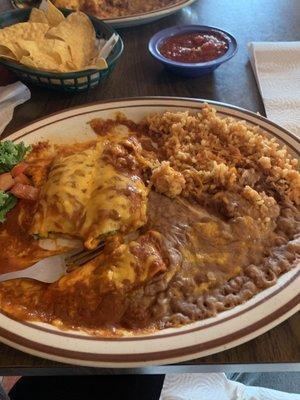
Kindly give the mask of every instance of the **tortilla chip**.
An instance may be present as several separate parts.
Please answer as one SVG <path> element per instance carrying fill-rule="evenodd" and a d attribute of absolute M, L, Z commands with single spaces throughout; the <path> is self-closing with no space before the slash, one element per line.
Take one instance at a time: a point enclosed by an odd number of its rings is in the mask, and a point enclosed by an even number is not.
<path fill-rule="evenodd" d="M 43 62 L 38 58 L 33 59 L 33 58 L 29 56 L 25 56 L 21 58 L 20 63 L 30 68 L 36 69 L 39 70 L 43 70 L 53 72 L 58 71 L 58 67 L 56 63 L 53 59 L 49 58 L 43 60 Z"/>
<path fill-rule="evenodd" d="M 101 58 L 100 59 L 91 61 L 91 64 L 85 66 L 80 68 L 81 69 L 76 68 L 76 66 L 72 61 L 66 63 L 66 67 L 71 71 L 75 71 L 92 70 L 102 70 L 108 68 L 108 65 L 105 59 Z"/>
<path fill-rule="evenodd" d="M 34 23 L 43 23 L 48 24 L 48 22 L 47 18 L 45 14 L 42 10 L 35 8 L 33 8 L 30 15 L 29 22 Z"/>
<path fill-rule="evenodd" d="M 65 42 L 55 39 L 45 39 L 47 48 L 47 51 L 51 51 L 54 57 L 58 60 L 59 64 L 65 64 L 72 59 L 70 48 Z"/>
<path fill-rule="evenodd" d="M 99 58 L 96 43 L 96 35 L 93 25 L 87 15 L 81 12 L 77 12 L 70 14 L 67 18 L 48 0 L 43 0 L 40 9 L 32 9 L 28 22 L 19 23 L 0 30 L 0 57 L 17 61 L 31 68 L 54 72 L 66 72 L 91 69 L 105 69 L 108 67 L 105 59 Z"/>
<path fill-rule="evenodd" d="M 18 61 L 22 56 L 26 54 L 26 52 L 16 43 L 5 39 L 4 41 L 2 38 L 0 45 L 0 55 L 4 57 L 7 56 L 6 58 L 12 58 Z"/>
<path fill-rule="evenodd" d="M 45 34 L 49 29 L 49 24 L 39 23 L 24 22 L 1 29 L 0 30 L 0 45 L 5 41 L 11 42 L 15 42 L 19 39 L 28 40 L 40 40 L 44 38 Z"/>
<path fill-rule="evenodd" d="M 7 47 L 3 45 L 0 45 L 0 58 L 3 58 L 16 61 L 18 60 L 11 50 Z"/>
<path fill-rule="evenodd" d="M 96 55 L 95 43 L 96 37 L 94 28 L 88 17 L 83 12 L 77 12 L 71 14 L 62 22 L 56 27 L 50 29 L 47 33 L 46 37 L 51 38 L 57 38 L 62 40 L 69 45 L 71 52 L 73 63 L 76 69 L 81 69 L 92 62 L 91 61 Z"/>
<path fill-rule="evenodd" d="M 104 69 L 108 68 L 108 65 L 105 59 L 103 58 L 98 58 L 94 60 L 90 66 L 88 66 L 89 69 L 93 69 L 93 68 L 101 70 Z"/>
<path fill-rule="evenodd" d="M 55 39 L 44 39 L 40 41 L 29 41 L 21 40 L 17 43 L 21 48 L 27 52 L 26 56 L 21 58 L 20 63 L 26 63 L 25 65 L 29 66 L 29 64 L 34 65 L 34 67 L 39 69 L 46 70 L 48 69 L 52 71 L 56 71 L 69 70 L 67 66 L 67 62 L 71 60 L 71 55 L 70 50 L 68 46 L 65 42 Z"/>
<path fill-rule="evenodd" d="M 72 10 L 79 10 L 80 6 L 80 1 L 78 0 L 53 0 L 53 3 L 56 7 L 69 9 Z"/>
<path fill-rule="evenodd" d="M 61 11 L 57 8 L 48 0 L 46 1 L 42 1 L 42 2 L 39 9 L 40 11 L 44 12 L 45 15 L 47 19 L 49 25 L 52 27 L 58 26 L 61 22 L 65 20 L 65 18 Z"/>

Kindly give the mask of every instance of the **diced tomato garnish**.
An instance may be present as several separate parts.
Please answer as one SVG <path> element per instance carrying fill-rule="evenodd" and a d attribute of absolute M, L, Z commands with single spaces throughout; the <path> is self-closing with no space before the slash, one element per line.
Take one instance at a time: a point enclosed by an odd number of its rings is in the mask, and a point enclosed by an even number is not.
<path fill-rule="evenodd" d="M 14 177 L 15 183 L 20 183 L 26 185 L 31 185 L 31 181 L 30 180 L 24 173 L 22 173 L 18 174 L 15 178 Z"/>
<path fill-rule="evenodd" d="M 38 190 L 38 189 L 32 186 L 24 184 L 18 183 L 16 183 L 12 188 L 10 191 L 13 195 L 19 198 L 24 199 L 31 200 L 33 201 L 37 199 L 39 191 Z"/>
<path fill-rule="evenodd" d="M 7 190 L 11 188 L 15 183 L 15 182 L 13 178 L 9 172 L 7 173 L 0 174 L 0 190 L 6 191 Z"/>
<path fill-rule="evenodd" d="M 22 161 L 23 162 L 21 162 L 13 167 L 11 171 L 12 176 L 15 177 L 20 174 L 25 172 L 28 167 L 28 165 L 27 163 Z"/>

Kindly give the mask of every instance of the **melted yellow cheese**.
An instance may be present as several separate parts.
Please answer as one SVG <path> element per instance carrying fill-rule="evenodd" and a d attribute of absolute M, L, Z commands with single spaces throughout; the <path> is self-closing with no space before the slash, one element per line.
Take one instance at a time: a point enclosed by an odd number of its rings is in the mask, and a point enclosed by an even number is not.
<path fill-rule="evenodd" d="M 85 246 L 92 249 L 98 242 L 99 237 L 121 229 L 122 231 L 135 230 L 144 224 L 146 220 L 146 207 L 147 191 L 142 180 L 137 176 L 126 176 L 116 172 L 115 168 L 111 165 L 106 163 L 101 159 L 98 164 L 98 171 L 94 181 L 94 189 L 91 194 L 86 209 L 85 221 L 81 229 L 81 234 L 85 239 Z M 132 204 L 129 196 L 131 190 L 133 194 L 139 194 L 140 200 L 138 205 Z M 114 212 L 114 216 L 109 215 L 110 210 Z"/>
<path fill-rule="evenodd" d="M 53 162 L 47 180 L 41 189 L 40 199 L 37 212 L 34 216 L 30 234 L 37 234 L 41 237 L 46 237 L 50 234 L 60 234 L 82 238 L 86 247 L 91 249 L 96 247 L 102 237 L 120 230 L 124 232 L 134 231 L 146 222 L 146 204 L 148 191 L 140 177 L 133 174 L 120 172 L 102 158 L 105 146 L 109 141 L 117 143 L 125 135 L 114 135 L 108 138 L 101 137 L 96 141 L 91 143 L 90 147 L 68 154 L 61 153 Z"/>
<path fill-rule="evenodd" d="M 126 244 L 124 243 L 119 245 L 111 252 L 106 253 L 106 249 L 99 256 L 83 266 L 64 276 L 57 282 L 58 289 L 62 291 L 68 290 L 71 291 L 75 290 L 78 284 L 96 288 L 102 295 L 108 292 L 126 290 L 130 287 L 146 282 L 158 273 L 166 270 L 166 265 L 154 243 L 151 243 L 151 235 L 145 235 L 150 239 L 142 242 L 138 240 Z"/>
<path fill-rule="evenodd" d="M 77 153 L 66 156 L 60 154 L 54 161 L 47 180 L 43 186 L 41 192 L 38 210 L 34 217 L 31 233 L 37 234 L 41 237 L 47 237 L 49 233 L 59 233 L 80 236 L 80 219 L 84 217 L 85 208 L 92 193 L 96 161 L 102 153 L 102 143 L 94 144 L 90 148 Z"/>

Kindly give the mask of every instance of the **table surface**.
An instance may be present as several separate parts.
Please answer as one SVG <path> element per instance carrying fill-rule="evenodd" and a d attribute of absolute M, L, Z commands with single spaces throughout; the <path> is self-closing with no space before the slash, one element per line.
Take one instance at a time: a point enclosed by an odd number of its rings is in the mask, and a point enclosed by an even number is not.
<path fill-rule="evenodd" d="M 249 62 L 247 51 L 247 43 L 251 41 L 300 41 L 300 0 L 294 0 L 214 0 L 198 0 L 197 2 L 171 16 L 143 26 L 118 30 L 125 43 L 125 50 L 112 76 L 100 87 L 81 95 L 71 95 L 32 87 L 32 99 L 16 109 L 13 120 L 5 130 L 5 136 L 24 125 L 51 113 L 70 107 L 100 100 L 128 97 L 147 96 L 178 96 L 211 99 L 236 105 L 264 114 L 264 109 Z M 210 75 L 192 79 L 187 79 L 167 73 L 157 61 L 152 59 L 147 50 L 147 42 L 153 34 L 163 28 L 185 24 L 196 24 L 217 26 L 232 33 L 237 39 L 239 46 L 237 55 Z M 202 372 L 221 371 L 259 371 L 300 370 L 300 317 L 299 313 L 270 331 L 247 343 L 223 352 L 184 363 L 167 367 L 163 366 L 122 371 L 128 373 Z M 77 367 L 61 364 L 30 356 L 0 344 L 0 375 L 7 374 L 13 375 L 20 374 L 57 374 L 116 373 L 121 371 Z M 0 70 L 0 86 L 13 81 L 12 77 Z M 10 9 L 9 0 L 0 0 L 0 11 Z"/>

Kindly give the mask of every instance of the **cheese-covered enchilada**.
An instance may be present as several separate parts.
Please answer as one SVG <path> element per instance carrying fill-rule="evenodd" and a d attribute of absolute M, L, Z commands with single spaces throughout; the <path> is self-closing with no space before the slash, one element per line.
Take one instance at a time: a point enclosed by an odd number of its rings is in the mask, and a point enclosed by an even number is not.
<path fill-rule="evenodd" d="M 100 241 L 107 236 L 118 231 L 125 233 L 136 230 L 145 223 L 147 191 L 138 171 L 130 171 L 127 167 L 121 171 L 106 161 L 106 149 L 113 143 L 117 146 L 124 141 L 124 135 L 110 135 L 82 145 L 70 146 L 59 149 L 51 164 L 49 173 L 41 190 L 37 208 L 34 216 L 30 233 L 41 238 L 62 235 L 81 238 L 88 249 L 95 248 Z"/>

